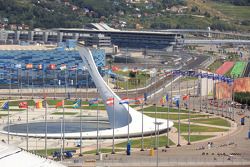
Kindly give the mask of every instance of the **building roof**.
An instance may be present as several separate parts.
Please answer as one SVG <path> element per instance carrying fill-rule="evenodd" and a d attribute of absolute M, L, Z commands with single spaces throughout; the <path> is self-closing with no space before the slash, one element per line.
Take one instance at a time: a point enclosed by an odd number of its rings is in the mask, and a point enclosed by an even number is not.
<path fill-rule="evenodd" d="M 56 162 L 36 155 L 25 151 L 17 147 L 0 142 L 0 161 L 1 167 L 44 167 L 63 167 L 65 166 L 61 164 Z"/>

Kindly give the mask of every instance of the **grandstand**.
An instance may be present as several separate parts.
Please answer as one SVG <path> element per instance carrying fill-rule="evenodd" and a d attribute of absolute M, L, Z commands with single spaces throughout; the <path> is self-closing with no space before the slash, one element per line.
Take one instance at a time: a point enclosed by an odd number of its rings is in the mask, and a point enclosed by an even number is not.
<path fill-rule="evenodd" d="M 241 77 L 243 74 L 245 68 L 247 64 L 247 62 L 241 62 L 243 61 L 239 62 L 236 62 L 236 63 L 233 68 L 230 74 L 232 77 Z"/>

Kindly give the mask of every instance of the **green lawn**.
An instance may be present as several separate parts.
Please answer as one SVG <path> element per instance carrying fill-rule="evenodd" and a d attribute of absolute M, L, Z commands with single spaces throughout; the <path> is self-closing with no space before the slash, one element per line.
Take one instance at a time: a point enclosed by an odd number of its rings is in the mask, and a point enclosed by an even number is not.
<path fill-rule="evenodd" d="M 102 153 L 111 153 L 112 151 L 112 149 L 108 148 L 101 148 L 100 151 Z M 83 154 L 96 154 L 96 150 L 91 150 L 89 151 L 83 152 Z M 126 151 L 125 149 L 115 149 L 115 152 L 119 152 Z"/>
<path fill-rule="evenodd" d="M 11 101 L 9 102 L 9 106 L 19 106 L 19 103 L 22 102 L 28 102 L 28 106 L 35 106 L 35 102 L 32 100 L 20 100 L 16 101 Z"/>
<path fill-rule="evenodd" d="M 14 109 L 10 108 L 9 110 L 12 111 L 25 111 L 25 109 Z M 0 110 L 0 111 L 4 111 L 7 112 L 8 110 Z"/>
<path fill-rule="evenodd" d="M 78 112 L 64 112 L 64 115 L 74 115 L 78 114 Z M 55 112 L 53 113 L 51 114 L 53 115 L 63 115 L 63 112 Z"/>
<path fill-rule="evenodd" d="M 205 118 L 207 119 L 195 119 L 191 120 L 191 122 L 198 123 L 207 124 L 220 126 L 224 126 L 229 127 L 231 126 L 230 122 L 229 122 L 226 120 L 219 118 L 207 118 L 209 119 Z"/>
<path fill-rule="evenodd" d="M 224 63 L 220 60 L 216 60 L 215 62 L 211 64 L 208 68 L 209 71 L 214 72 Z"/>
<path fill-rule="evenodd" d="M 106 110 L 106 105 L 105 107 L 102 103 L 102 105 L 96 106 L 82 106 L 81 109 L 90 110 L 98 110 L 96 109 L 101 110 Z M 65 106 L 65 108 L 73 108 L 73 106 Z M 136 107 L 139 105 L 131 105 L 131 107 Z"/>
<path fill-rule="evenodd" d="M 248 21 L 250 14 L 249 6 L 237 6 L 227 3 L 218 3 L 220 2 L 213 3 L 215 2 L 211 3 L 213 2 L 209 3 L 211 4 L 213 8 L 219 11 L 229 17 L 237 19 L 247 19 Z"/>
<path fill-rule="evenodd" d="M 7 116 L 9 114 L 0 114 L 0 118 L 3 116 Z"/>
<path fill-rule="evenodd" d="M 145 86 L 146 83 L 149 78 L 150 78 L 149 75 L 144 74 L 139 72 L 140 73 L 136 75 L 138 76 L 131 78 L 133 77 L 130 77 L 128 83 L 125 81 L 116 81 L 118 82 L 114 84 L 116 84 L 120 87 L 124 89 L 126 89 L 128 85 L 128 89 L 135 89 L 136 87 L 139 88 Z M 120 71 L 118 71 L 114 72 L 120 75 L 128 77 L 129 76 L 129 72 L 127 70 L 126 72 Z"/>
<path fill-rule="evenodd" d="M 148 137 L 144 138 L 144 148 L 150 148 L 154 147 L 155 143 L 155 136 L 151 136 L 153 137 Z M 130 140 L 131 144 L 131 148 L 141 148 L 141 139 L 133 139 L 135 140 Z M 160 136 L 159 139 L 159 146 L 162 147 L 167 145 L 167 137 L 165 136 Z M 127 143 L 128 142 L 121 142 L 123 143 L 116 144 L 115 147 L 124 148 L 126 149 Z M 174 145 L 174 144 L 169 138 L 169 143 L 170 145 Z"/>
<path fill-rule="evenodd" d="M 229 131 L 226 129 L 217 128 L 202 126 L 194 125 L 190 125 L 191 134 L 193 132 L 220 132 Z M 185 133 L 188 132 L 188 124 L 185 124 L 181 123 L 181 133 Z M 178 123 L 176 123 L 175 122 L 174 127 L 178 129 Z"/>
<path fill-rule="evenodd" d="M 236 63 L 233 68 L 230 74 L 232 76 L 241 77 L 245 67 L 247 64 L 247 62 L 236 62 Z"/>
<path fill-rule="evenodd" d="M 167 119 L 167 117 L 168 119 L 167 114 L 157 113 L 157 118 Z M 178 120 L 178 114 L 169 114 L 169 119 L 174 120 Z M 208 115 L 202 115 L 196 114 L 194 115 L 190 115 L 190 118 L 205 117 Z M 180 119 L 188 119 L 188 114 L 180 114 Z M 153 113 L 147 113 L 145 114 L 151 117 L 155 117 L 155 114 Z"/>
<path fill-rule="evenodd" d="M 190 135 L 190 141 L 193 142 L 203 140 L 214 137 L 213 135 Z M 185 138 L 184 139 L 188 141 L 188 135 L 181 135 Z"/>
<path fill-rule="evenodd" d="M 154 112 L 155 110 L 155 106 L 149 106 L 151 107 L 147 107 L 143 109 L 145 113 L 146 112 Z M 157 107 L 157 112 L 168 112 L 168 107 Z M 178 113 L 179 112 L 178 109 L 172 108 L 170 108 L 170 114 L 171 112 Z M 186 110 L 182 110 L 181 108 L 180 112 L 183 113 L 187 113 L 190 111 Z M 141 109 L 139 110 L 137 111 L 139 111 L 143 110 Z M 193 112 L 192 110 L 191 113 Z"/>
<path fill-rule="evenodd" d="M 63 100 L 61 99 L 55 99 L 57 100 L 51 99 L 47 99 L 47 104 L 50 105 L 55 105 L 59 102 Z M 75 100 L 64 100 L 64 105 L 73 105 L 75 102 Z"/>
<path fill-rule="evenodd" d="M 59 151 L 60 152 L 61 151 L 60 148 L 50 148 L 52 149 L 47 149 L 47 154 L 48 156 L 52 155 L 55 151 Z M 45 149 L 41 149 L 43 150 L 32 150 L 32 152 L 34 152 L 39 155 L 44 156 L 45 156 Z M 74 147 L 71 148 L 65 148 L 65 150 L 69 151 L 72 150 L 76 150 L 80 148 Z"/>

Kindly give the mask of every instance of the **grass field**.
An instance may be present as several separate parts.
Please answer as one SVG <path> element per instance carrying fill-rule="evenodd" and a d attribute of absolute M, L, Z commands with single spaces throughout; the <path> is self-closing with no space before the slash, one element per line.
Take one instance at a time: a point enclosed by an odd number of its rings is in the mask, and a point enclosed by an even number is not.
<path fill-rule="evenodd" d="M 224 63 L 220 60 L 216 60 L 215 62 L 211 64 L 208 68 L 209 71 L 214 72 Z"/>
<path fill-rule="evenodd" d="M 137 73 L 137 76 L 133 78 L 129 78 L 129 79 L 128 83 L 124 81 L 117 81 L 117 83 L 114 83 L 118 86 L 124 89 L 126 89 L 128 85 L 128 89 L 135 89 L 136 87 L 139 88 L 145 86 L 146 83 L 149 78 L 150 78 L 149 75 L 147 75 L 143 73 L 139 73 L 138 75 Z M 115 73 L 120 75 L 128 77 L 129 76 L 129 72 L 127 70 L 126 72 L 120 71 L 115 71 Z"/>
<path fill-rule="evenodd" d="M 240 77 L 241 77 L 245 67 L 247 64 L 247 62 L 236 62 L 236 63 L 233 68 L 230 74 L 231 76 Z"/>
<path fill-rule="evenodd" d="M 236 6 L 231 4 L 225 3 L 221 3 L 215 2 L 217 3 L 211 2 L 210 3 L 208 3 L 212 6 L 211 7 L 219 11 L 225 15 L 232 18 L 237 19 L 247 19 L 248 21 L 250 14 L 249 6 Z"/>
<path fill-rule="evenodd" d="M 19 103 L 22 102 L 28 102 L 28 106 L 35 106 L 35 102 L 32 100 L 20 100 L 16 101 L 11 101 L 9 102 L 9 106 L 19 106 Z"/>
<path fill-rule="evenodd" d="M 7 116 L 9 114 L 0 114 L 0 118 L 3 116 Z"/>
<path fill-rule="evenodd" d="M 60 152 L 60 148 L 50 148 L 52 149 L 47 149 L 47 153 L 50 157 L 51 154 L 52 156 L 55 151 L 56 151 Z M 39 155 L 44 156 L 45 156 L 45 149 L 41 149 L 43 150 L 35 150 L 31 151 L 34 152 Z M 65 148 L 66 151 L 69 151 L 78 149 L 80 148 L 74 147 L 70 148 Z"/>
<path fill-rule="evenodd" d="M 147 107 L 143 109 L 144 111 L 145 112 L 154 112 L 155 110 L 155 106 L 149 106 L 151 107 Z M 168 107 L 157 107 L 157 112 L 166 112 L 167 114 L 168 110 Z M 170 113 L 173 112 L 174 113 L 178 113 L 178 109 L 172 108 L 170 108 Z M 187 113 L 190 111 L 186 110 L 180 110 L 181 113 Z M 141 111 L 142 109 L 138 110 Z M 191 112 L 192 114 L 192 111 Z"/>
<path fill-rule="evenodd" d="M 76 112 L 64 112 L 64 115 L 75 115 L 79 113 Z M 63 112 L 55 112 L 53 113 L 51 114 L 53 115 L 63 115 Z"/>
<path fill-rule="evenodd" d="M 229 131 L 226 129 L 217 128 L 202 126 L 194 125 L 190 125 L 191 134 L 193 132 L 220 132 Z M 181 123 L 181 133 L 185 133 L 188 132 L 188 124 L 185 124 Z M 176 123 L 175 122 L 174 127 L 178 129 L 178 124 Z"/>
<path fill-rule="evenodd" d="M 13 111 L 25 111 L 25 109 L 13 109 L 11 108 L 8 110 Z M 7 112 L 7 110 L 0 110 L 1 111 Z"/>
<path fill-rule="evenodd" d="M 172 120 L 178 120 L 178 114 L 169 114 L 169 119 Z M 167 119 L 167 114 L 165 114 L 157 113 L 157 118 Z M 194 115 L 190 115 L 190 118 L 207 117 L 207 115 L 202 115 L 196 114 Z M 188 114 L 180 114 L 180 119 L 188 119 Z M 155 114 L 153 113 L 144 113 L 147 115 L 154 118 L 155 116 Z"/>
<path fill-rule="evenodd" d="M 195 119 L 191 120 L 191 122 L 198 123 L 207 124 L 220 126 L 224 126 L 229 127 L 231 126 L 230 122 L 229 122 L 226 120 L 219 118 L 211 118 L 207 119 Z"/>
<path fill-rule="evenodd" d="M 155 136 L 151 136 L 153 137 L 149 137 L 145 138 L 144 136 L 144 148 L 153 148 L 155 144 Z M 141 139 L 133 139 L 135 140 L 130 140 L 131 144 L 131 148 L 141 148 Z M 162 147 L 167 145 L 167 137 L 165 136 L 160 136 L 159 139 L 159 146 Z M 115 147 L 124 148 L 126 148 L 127 144 L 127 142 L 123 142 L 123 143 L 116 144 Z M 169 143 L 170 145 L 174 145 L 174 144 L 169 138 Z"/>
<path fill-rule="evenodd" d="M 101 148 L 100 151 L 102 153 L 111 153 L 112 151 L 112 149 L 108 148 Z M 96 150 L 93 150 L 89 151 L 83 152 L 83 154 L 96 154 Z M 115 149 L 115 152 L 120 152 L 124 151 L 124 152 L 127 150 L 123 149 Z"/>
<path fill-rule="evenodd" d="M 55 99 L 57 100 L 51 99 L 47 99 L 47 104 L 50 105 L 55 105 L 59 102 L 63 100 L 61 99 L 57 99 L 59 100 Z M 75 100 L 64 100 L 64 105 L 73 105 L 75 102 Z"/>
<path fill-rule="evenodd" d="M 213 135 L 190 135 L 190 142 L 193 142 L 203 140 L 214 137 Z M 185 138 L 184 139 L 188 141 L 188 135 L 181 135 Z"/>

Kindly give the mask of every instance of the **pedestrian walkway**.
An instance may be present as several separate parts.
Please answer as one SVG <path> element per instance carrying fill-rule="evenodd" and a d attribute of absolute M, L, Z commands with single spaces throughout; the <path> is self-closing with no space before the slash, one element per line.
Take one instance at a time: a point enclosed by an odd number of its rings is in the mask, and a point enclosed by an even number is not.
<path fill-rule="evenodd" d="M 175 143 L 177 146 L 178 142 L 178 132 L 176 128 L 174 127 L 172 127 L 170 132 L 169 135 L 169 139 Z M 183 138 L 185 137 L 180 136 L 180 145 L 186 145 L 188 142 Z"/>

